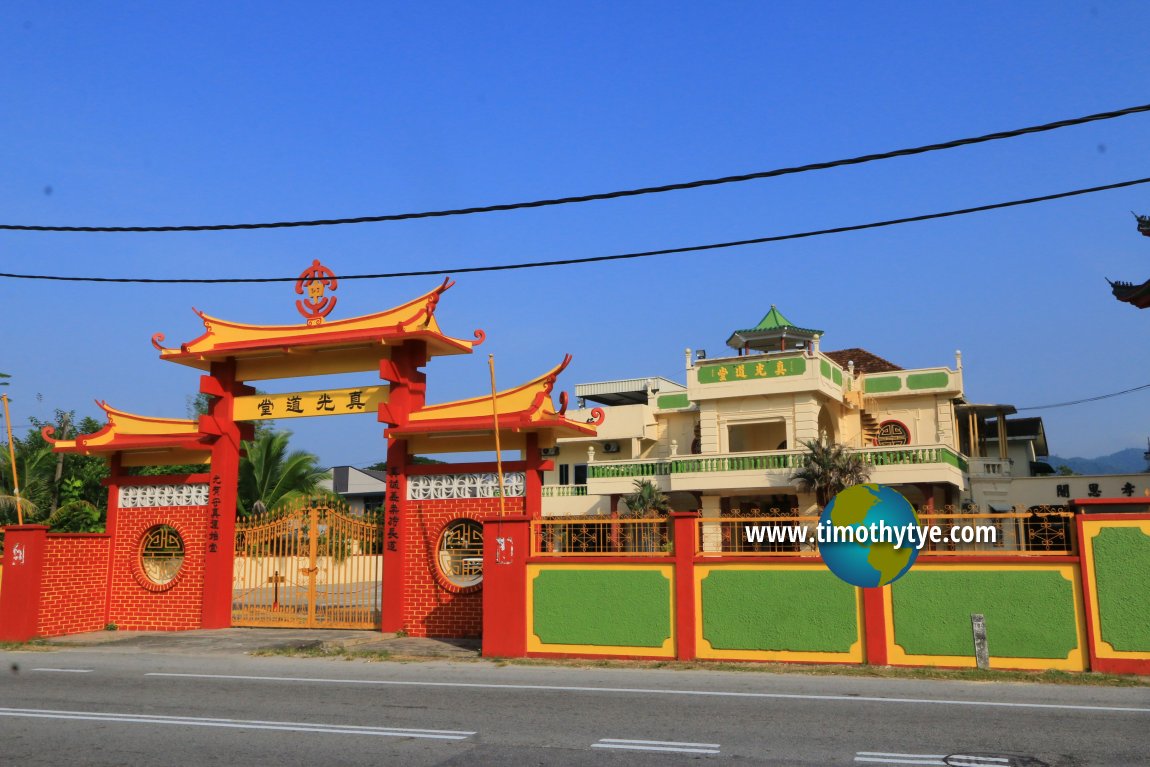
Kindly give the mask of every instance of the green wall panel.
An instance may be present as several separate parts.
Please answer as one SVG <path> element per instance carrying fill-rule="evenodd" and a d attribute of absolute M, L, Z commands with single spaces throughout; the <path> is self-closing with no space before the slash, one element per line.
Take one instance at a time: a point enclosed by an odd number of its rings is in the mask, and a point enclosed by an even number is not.
<path fill-rule="evenodd" d="M 702 623 L 703 636 L 716 650 L 806 651 L 811 652 L 847 652 L 859 638 L 855 589 L 823 568 L 807 570 L 713 570 L 701 581 Z"/>
<path fill-rule="evenodd" d="M 897 376 L 867 376 L 864 380 L 864 393 L 882 393 L 899 391 L 901 388 L 901 379 Z"/>
<path fill-rule="evenodd" d="M 841 385 L 843 382 L 843 375 L 841 370 L 837 368 L 832 368 L 832 379 L 835 384 Z"/>
<path fill-rule="evenodd" d="M 534 633 L 544 644 L 582 644 L 600 646 L 661 647 L 672 635 L 671 582 L 662 572 L 633 569 L 627 570 L 581 569 L 544 570 L 532 581 Z"/>
<path fill-rule="evenodd" d="M 1150 537 L 1137 528 L 1125 527 L 1111 527 L 1102 530 L 1093 540 L 1093 554 L 1101 638 L 1117 651 L 1150 652 Z"/>
<path fill-rule="evenodd" d="M 690 407 L 690 401 L 687 393 L 676 393 L 678 394 L 662 395 L 657 398 L 657 404 L 660 409 L 676 409 Z"/>
<path fill-rule="evenodd" d="M 892 585 L 894 641 L 911 655 L 974 656 L 970 615 L 978 612 L 985 615 L 989 650 L 992 657 L 1066 658 L 1078 645 L 1073 586 L 1060 573 L 1052 571 L 929 571 L 913 569 Z"/>
<path fill-rule="evenodd" d="M 924 373 L 908 374 L 906 381 L 908 389 L 915 390 L 938 388 L 944 388 L 948 386 L 950 379 L 948 374 L 944 372 L 934 372 L 930 373 Z"/>

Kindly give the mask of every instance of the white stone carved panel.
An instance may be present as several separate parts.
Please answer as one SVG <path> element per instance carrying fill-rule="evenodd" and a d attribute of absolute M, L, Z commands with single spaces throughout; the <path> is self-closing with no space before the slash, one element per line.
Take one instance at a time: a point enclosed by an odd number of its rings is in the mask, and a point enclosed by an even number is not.
<path fill-rule="evenodd" d="M 474 473 L 470 474 L 441 474 L 408 476 L 407 493 L 408 500 L 446 500 L 476 498 L 499 498 L 499 482 L 497 473 Z M 523 497 L 525 493 L 525 474 L 521 472 L 506 472 L 504 476 L 504 485 L 505 497 Z"/>
<path fill-rule="evenodd" d="M 119 491 L 118 504 L 120 508 L 188 507 L 193 506 L 206 506 L 208 502 L 208 483 L 191 484 L 129 485 L 120 486 Z"/>

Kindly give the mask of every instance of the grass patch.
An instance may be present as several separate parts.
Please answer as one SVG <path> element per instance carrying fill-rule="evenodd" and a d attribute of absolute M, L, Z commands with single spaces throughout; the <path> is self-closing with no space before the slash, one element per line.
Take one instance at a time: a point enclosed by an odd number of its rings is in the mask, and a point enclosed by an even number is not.
<path fill-rule="evenodd" d="M 16 651 L 39 652 L 51 652 L 56 650 L 44 640 L 39 639 L 35 639 L 25 642 L 0 642 L 0 651 Z"/>
<path fill-rule="evenodd" d="M 357 652 L 353 650 L 336 645 L 329 645 L 322 642 L 315 642 L 302 645 L 288 645 L 257 649 L 248 653 L 254 656 L 269 656 L 300 657 L 374 661 L 395 660 L 403 656 L 396 656 L 386 650 Z"/>
<path fill-rule="evenodd" d="M 334 646 L 327 647 L 322 646 L 267 648 L 255 651 L 253 655 L 272 656 L 338 658 L 351 661 L 378 662 L 424 662 L 483 663 L 498 667 L 515 666 L 636 670 L 651 669 L 677 671 L 717 671 L 747 673 L 793 674 L 816 676 L 840 676 L 887 679 L 940 680 L 975 682 L 1011 682 L 1087 686 L 1122 687 L 1150 687 L 1150 677 L 1050 670 L 1044 671 L 1017 671 L 931 668 L 927 667 L 886 667 L 872 666 L 705 661 L 655 661 L 604 659 L 526 658 L 487 658 L 465 655 L 405 655 L 382 650 L 359 650 Z"/>

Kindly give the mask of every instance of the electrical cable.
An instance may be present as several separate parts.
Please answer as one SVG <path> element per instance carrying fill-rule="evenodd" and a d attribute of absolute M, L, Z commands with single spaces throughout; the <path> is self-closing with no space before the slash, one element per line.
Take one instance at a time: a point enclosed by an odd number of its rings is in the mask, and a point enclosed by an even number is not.
<path fill-rule="evenodd" d="M 42 232 L 131 233 L 193 232 L 311 227 L 384 222 L 477 214 L 554 206 L 638 196 L 742 182 L 834 168 L 926 153 L 1017 137 L 1121 117 L 1150 111 L 1150 104 L 1146 104 L 1038 125 L 920 146 L 842 159 L 730 176 L 607 192 L 530 201 L 421 212 L 342 218 L 234 224 L 144 226 L 69 226 L 0 224 L 0 230 Z"/>
<path fill-rule="evenodd" d="M 795 233 L 716 243 L 619 254 L 496 265 L 446 268 L 397 272 L 340 275 L 339 280 L 360 280 L 491 272 L 626 260 L 729 248 L 799 239 L 825 235 L 865 230 L 951 217 L 1060 199 L 1150 183 L 1150 177 L 1023 199 L 882 221 Z M 0 272 L 0 278 L 51 281 L 105 283 L 176 284 L 238 284 L 296 282 L 300 277 L 209 278 L 139 278 L 49 275 Z"/>
<path fill-rule="evenodd" d="M 1143 385 L 1120 391 L 1097 396 L 1070 401 L 1037 406 L 1021 407 L 1016 408 L 1017 411 L 1025 411 L 1058 408 L 1098 401 L 1123 395 L 1146 389 L 1150 389 L 1150 384 Z"/>

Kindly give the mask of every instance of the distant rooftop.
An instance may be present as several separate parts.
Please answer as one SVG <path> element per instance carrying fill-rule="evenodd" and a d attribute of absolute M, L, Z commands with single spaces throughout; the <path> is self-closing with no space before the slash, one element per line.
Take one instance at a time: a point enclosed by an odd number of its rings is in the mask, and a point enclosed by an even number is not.
<path fill-rule="evenodd" d="M 581 384 L 575 385 L 576 398 L 610 406 L 648 403 L 650 394 L 657 392 L 666 394 L 687 391 L 685 386 L 662 377 L 649 377 Z"/>
<path fill-rule="evenodd" d="M 823 352 L 823 354 L 831 359 L 844 369 L 847 369 L 850 362 L 854 362 L 855 373 L 881 373 L 899 371 L 903 368 L 862 348 L 849 348 L 838 351 Z"/>

